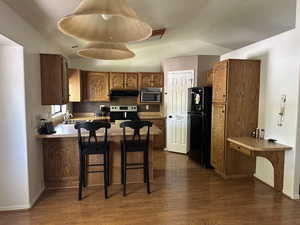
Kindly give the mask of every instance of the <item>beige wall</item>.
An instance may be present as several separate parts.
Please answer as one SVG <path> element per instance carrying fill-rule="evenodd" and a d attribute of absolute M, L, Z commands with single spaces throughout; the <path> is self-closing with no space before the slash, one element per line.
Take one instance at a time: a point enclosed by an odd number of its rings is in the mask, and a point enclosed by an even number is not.
<path fill-rule="evenodd" d="M 220 57 L 218 56 L 204 55 L 200 55 L 202 56 L 189 56 L 177 57 L 164 60 L 163 59 L 162 65 L 162 69 L 165 75 L 165 85 L 166 83 L 166 74 L 171 71 L 190 70 L 194 70 L 195 76 L 195 86 L 206 85 L 206 72 L 212 67 L 215 62 L 218 62 Z"/>
<path fill-rule="evenodd" d="M 207 84 L 207 74 L 208 70 L 212 69 L 214 64 L 220 60 L 220 56 L 213 56 L 201 55 L 199 56 L 198 57 L 198 73 L 197 86 L 206 86 Z"/>

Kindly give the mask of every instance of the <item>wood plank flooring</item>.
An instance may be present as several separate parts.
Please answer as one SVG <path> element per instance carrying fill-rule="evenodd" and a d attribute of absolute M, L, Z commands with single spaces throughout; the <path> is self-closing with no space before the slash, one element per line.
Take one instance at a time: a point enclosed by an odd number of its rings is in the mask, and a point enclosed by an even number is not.
<path fill-rule="evenodd" d="M 155 180 L 152 186 L 152 195 L 146 195 L 146 188 L 143 184 L 139 185 L 128 185 L 128 197 L 122 198 L 121 186 L 115 184 L 110 191 L 110 199 L 104 200 L 102 187 L 93 187 L 85 192 L 85 198 L 82 202 L 77 201 L 77 190 L 65 190 L 45 192 L 34 208 L 28 211 L 10 212 L 0 212 L 0 225 L 102 225 L 203 225 L 251 225 L 255 224 L 266 225 L 295 225 L 300 224 L 300 201 L 293 201 L 260 182 L 248 178 L 231 180 L 224 180 L 217 175 L 213 171 L 200 168 L 185 156 L 163 152 L 155 152 L 154 158 L 155 166 Z"/>

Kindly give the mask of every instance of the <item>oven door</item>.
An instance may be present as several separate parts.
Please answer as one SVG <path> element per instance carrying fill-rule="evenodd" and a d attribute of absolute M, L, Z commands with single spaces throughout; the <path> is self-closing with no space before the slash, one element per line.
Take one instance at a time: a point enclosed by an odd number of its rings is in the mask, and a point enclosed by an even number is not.
<path fill-rule="evenodd" d="M 144 103 L 160 103 L 161 101 L 161 93 L 159 92 L 141 92 L 141 102 Z"/>

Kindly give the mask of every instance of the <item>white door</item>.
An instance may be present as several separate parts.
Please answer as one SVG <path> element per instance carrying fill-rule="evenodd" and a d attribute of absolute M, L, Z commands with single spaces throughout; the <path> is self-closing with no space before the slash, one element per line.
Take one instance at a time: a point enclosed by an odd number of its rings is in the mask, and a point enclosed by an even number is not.
<path fill-rule="evenodd" d="M 180 153 L 187 154 L 187 118 L 188 96 L 188 88 L 193 87 L 194 81 L 194 71 L 176 71 L 174 72 L 168 72 L 167 77 L 166 97 L 165 102 L 167 117 L 167 145 L 166 150 L 168 151 Z"/>

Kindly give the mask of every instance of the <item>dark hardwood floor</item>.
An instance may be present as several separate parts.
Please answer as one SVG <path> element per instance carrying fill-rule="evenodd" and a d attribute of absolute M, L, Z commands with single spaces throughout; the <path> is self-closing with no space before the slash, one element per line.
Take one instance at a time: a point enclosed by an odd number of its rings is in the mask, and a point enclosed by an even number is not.
<path fill-rule="evenodd" d="M 163 152 L 155 152 L 155 180 L 152 184 L 152 195 L 147 195 L 145 185 L 128 185 L 128 194 L 126 198 L 122 197 L 122 186 L 114 185 L 110 190 L 110 199 L 106 200 L 103 197 L 103 187 L 94 187 L 85 192 L 85 198 L 82 202 L 77 201 L 77 190 L 48 191 L 44 193 L 33 209 L 26 211 L 0 213 L 0 225 L 102 225 L 142 225 L 146 224 L 157 225 L 246 225 L 254 224 L 267 225 L 292 225 L 300 224 L 300 201 L 293 201 L 260 182 L 250 179 L 224 180 L 217 175 L 213 171 L 200 168 L 185 156 Z"/>

